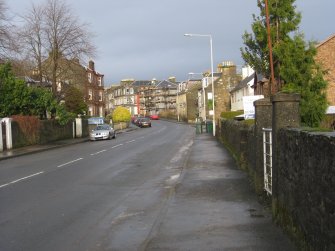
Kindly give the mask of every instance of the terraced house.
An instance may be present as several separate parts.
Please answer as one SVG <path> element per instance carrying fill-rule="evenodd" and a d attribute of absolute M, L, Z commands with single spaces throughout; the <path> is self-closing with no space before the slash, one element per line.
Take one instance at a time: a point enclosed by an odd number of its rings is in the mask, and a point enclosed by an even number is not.
<path fill-rule="evenodd" d="M 108 93 L 109 97 L 114 96 L 106 103 L 106 107 L 111 107 L 115 108 L 118 106 L 122 106 L 128 108 L 131 114 L 140 114 L 144 116 L 154 114 L 171 113 L 176 114 L 176 106 L 177 84 L 169 80 L 157 81 L 156 79 L 148 80 L 143 80 L 125 79 L 127 80 L 122 80 L 118 86 L 113 86 L 106 90 L 106 93 Z"/>
<path fill-rule="evenodd" d="M 88 68 L 86 68 L 87 80 L 85 84 L 85 101 L 88 106 L 88 115 L 91 116 L 97 116 L 101 117 L 105 115 L 105 111 L 104 88 L 104 75 L 99 73 L 95 70 L 95 65 L 94 63 L 91 59 L 89 62 Z"/>

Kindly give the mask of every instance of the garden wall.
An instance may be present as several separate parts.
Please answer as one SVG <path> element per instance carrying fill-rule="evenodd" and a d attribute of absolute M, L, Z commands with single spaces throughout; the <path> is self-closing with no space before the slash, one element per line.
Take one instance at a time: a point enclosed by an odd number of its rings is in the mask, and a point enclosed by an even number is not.
<path fill-rule="evenodd" d="M 222 120 L 218 129 L 217 136 L 233 154 L 242 168 L 247 170 L 255 185 L 256 192 L 265 194 L 263 187 L 264 178 L 263 169 L 263 151 L 261 141 L 261 128 L 266 127 L 272 127 L 273 137 L 273 188 L 271 197 L 272 203 L 272 211 L 274 220 L 285 229 L 296 242 L 300 250 L 335 250 L 335 145 L 335 132 L 315 133 L 303 131 L 299 129 L 298 112 L 299 99 L 294 95 L 287 97 L 281 94 L 271 100 L 262 100 L 256 108 L 256 117 L 255 126 L 249 127 L 241 122 L 229 120 Z M 273 109 L 269 110 L 269 103 Z M 257 117 L 257 113 L 263 115 Z"/>
<path fill-rule="evenodd" d="M 313 250 L 335 250 L 335 153 L 335 133 L 313 133 L 290 129 L 281 129 L 278 133 L 277 141 L 279 149 L 277 156 L 278 173 L 277 186 L 277 205 L 276 220 L 282 225 L 287 225 L 291 230 L 297 228 L 294 233 L 300 238 L 311 246 Z"/>
<path fill-rule="evenodd" d="M 39 120 L 35 117 L 27 116 L 21 116 L 13 119 L 11 124 L 12 132 L 13 148 L 16 148 L 30 145 L 39 144 L 46 144 L 46 143 L 64 139 L 69 139 L 74 137 L 74 124 L 72 121 L 64 125 L 60 125 L 56 120 Z M 87 120 L 82 120 L 82 137 L 87 137 L 89 133 Z"/>

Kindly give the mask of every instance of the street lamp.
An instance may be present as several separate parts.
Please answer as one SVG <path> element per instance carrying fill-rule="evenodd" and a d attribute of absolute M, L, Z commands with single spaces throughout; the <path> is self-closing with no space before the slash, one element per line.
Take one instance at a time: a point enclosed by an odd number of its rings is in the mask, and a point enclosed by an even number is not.
<path fill-rule="evenodd" d="M 206 120 L 206 102 L 205 89 L 203 81 L 204 77 L 202 80 L 202 90 L 203 106 L 203 116 L 205 122 Z M 199 74 L 203 75 L 203 73 L 197 73 L 189 72 L 191 73 L 187 73 L 192 76 L 196 74 L 199 75 L 201 75 Z"/>
<path fill-rule="evenodd" d="M 216 127 L 215 124 L 215 106 L 214 83 L 213 65 L 213 51 L 212 40 L 212 36 L 209 34 L 184 34 L 184 36 L 193 37 L 208 37 L 210 41 L 210 49 L 211 67 L 211 74 L 212 88 L 212 92 L 213 110 L 213 136 L 215 136 Z"/>

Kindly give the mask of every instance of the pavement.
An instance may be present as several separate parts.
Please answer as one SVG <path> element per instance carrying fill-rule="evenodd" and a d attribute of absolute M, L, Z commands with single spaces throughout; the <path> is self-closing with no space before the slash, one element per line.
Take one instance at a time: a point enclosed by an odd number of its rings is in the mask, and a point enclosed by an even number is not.
<path fill-rule="evenodd" d="M 275 250 L 282 251 L 296 250 L 295 246 L 279 227 L 272 222 L 270 210 L 263 205 L 252 189 L 247 174 L 238 168 L 234 160 L 226 149 L 209 133 L 195 134 L 194 142 L 190 150 L 188 159 L 162 218 L 153 232 L 152 237 L 141 250 L 225 250 L 230 251 L 234 250 L 259 251 Z M 22 155 L 83 142 L 89 140 L 87 138 L 56 141 L 46 145 L 29 146 L 0 153 L 0 160 L 11 158 Z"/>
<path fill-rule="evenodd" d="M 56 148 L 62 147 L 67 145 L 78 144 L 84 142 L 89 141 L 89 137 L 86 137 L 82 138 L 76 138 L 60 140 L 52 142 L 50 142 L 46 144 L 34 145 L 17 148 L 0 152 L 0 161 L 3 160 L 34 153 L 41 152 Z M 128 131 L 134 130 L 138 129 L 134 126 L 132 126 L 126 129 L 118 130 L 116 132 L 117 135 Z"/>
<path fill-rule="evenodd" d="M 173 195 L 167 206 L 166 212 L 151 240 L 142 250 L 174 250 L 195 250 L 260 251 L 285 251 L 296 250 L 295 246 L 279 227 L 273 223 L 270 210 L 263 205 L 252 189 L 247 174 L 238 168 L 234 160 L 226 149 L 209 133 L 195 134 L 194 142 L 190 150 L 189 156 Z"/>

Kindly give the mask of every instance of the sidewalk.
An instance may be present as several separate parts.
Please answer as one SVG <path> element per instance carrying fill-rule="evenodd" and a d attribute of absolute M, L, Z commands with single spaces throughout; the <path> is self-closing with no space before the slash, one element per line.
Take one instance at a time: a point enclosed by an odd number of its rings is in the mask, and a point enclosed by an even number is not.
<path fill-rule="evenodd" d="M 284 251 L 297 250 L 282 230 L 273 224 L 270 212 L 259 203 L 249 183 L 247 175 L 236 167 L 235 162 L 227 151 L 214 137 L 209 134 L 205 133 L 196 135 L 190 154 L 189 159 L 178 184 L 174 196 L 169 203 L 166 214 L 162 220 L 155 236 L 148 244 L 145 250 L 226 250 L 271 251 L 276 250 Z"/>
<path fill-rule="evenodd" d="M 68 145 L 82 143 L 90 140 L 88 139 L 90 138 L 86 137 L 84 138 L 80 138 L 66 139 L 47 143 L 47 144 L 38 145 L 34 145 L 23 147 L 13 149 L 0 152 L 0 161 L 3 160 L 20 156 L 39 152 L 45 151 L 50 149 L 62 147 Z M 126 129 L 116 131 L 117 134 L 123 133 L 131 130 L 135 130 L 136 128 L 131 127 Z"/>
<path fill-rule="evenodd" d="M 45 151 L 50 149 L 62 147 L 68 145 L 81 143 L 90 140 L 87 138 L 74 138 L 76 139 L 71 139 L 61 140 L 53 142 L 47 143 L 49 144 L 38 145 L 34 145 L 23 147 L 13 149 L 0 152 L 0 161 L 3 160 L 20 156 L 39 152 Z"/>

